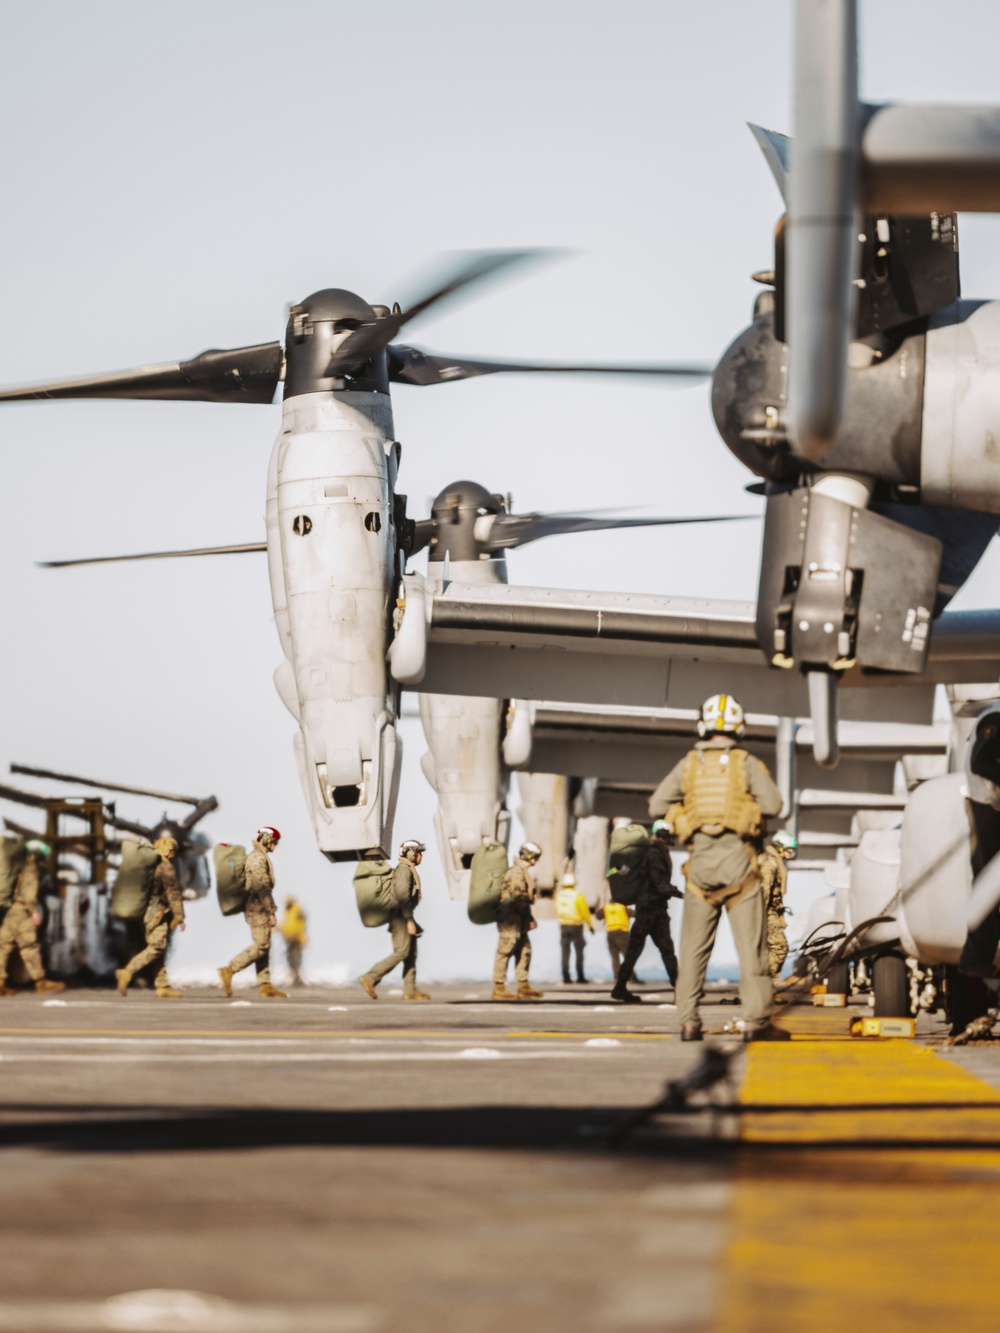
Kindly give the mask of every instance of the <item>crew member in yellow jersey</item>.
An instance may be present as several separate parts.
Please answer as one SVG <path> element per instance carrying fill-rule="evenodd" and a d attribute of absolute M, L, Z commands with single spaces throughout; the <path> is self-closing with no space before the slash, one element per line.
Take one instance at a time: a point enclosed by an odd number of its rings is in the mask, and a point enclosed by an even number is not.
<path fill-rule="evenodd" d="M 571 983 L 570 966 L 571 949 L 575 954 L 576 981 L 583 984 L 586 980 L 583 960 L 585 945 L 584 927 L 593 935 L 595 930 L 589 907 L 583 895 L 579 892 L 575 875 L 567 871 L 563 876 L 555 897 L 556 912 L 560 928 L 562 975 L 563 983 Z"/>
<path fill-rule="evenodd" d="M 629 942 L 629 912 L 626 906 L 613 900 L 610 900 L 598 909 L 598 915 L 603 917 L 607 934 L 607 943 L 614 977 L 616 980 Z"/>

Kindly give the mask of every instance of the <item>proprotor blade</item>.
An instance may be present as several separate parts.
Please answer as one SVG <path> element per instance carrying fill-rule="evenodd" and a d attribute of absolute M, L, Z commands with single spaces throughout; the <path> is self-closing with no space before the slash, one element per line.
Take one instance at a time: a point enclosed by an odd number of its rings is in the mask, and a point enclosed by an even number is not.
<path fill-rule="evenodd" d="M 485 550 L 509 549 L 549 536 L 584 532 L 630 528 L 738 521 L 759 517 L 755 515 L 726 515 L 679 517 L 606 517 L 583 514 L 537 514 L 515 515 L 501 513 L 495 516 L 488 515 L 479 520 L 485 527 L 489 524 L 488 532 L 481 544 Z"/>
<path fill-rule="evenodd" d="M 389 371 L 391 381 L 426 386 L 498 373 L 559 373 L 659 377 L 698 380 L 711 377 L 713 368 L 709 366 L 656 363 L 629 365 L 513 362 L 453 357 L 424 351 L 412 346 L 393 344 L 389 347 Z"/>
<path fill-rule="evenodd" d="M 0 401 L 25 401 L 33 399 L 94 398 L 215 402 L 271 403 L 281 376 L 283 355 L 281 343 L 272 343 L 230 350 L 208 350 L 188 362 L 162 364 L 65 381 L 55 381 L 0 391 Z"/>
<path fill-rule="evenodd" d="M 389 344 L 403 326 L 432 307 L 438 305 L 467 287 L 514 265 L 542 257 L 551 252 L 525 249 L 465 255 L 448 276 L 441 280 L 425 295 L 416 300 L 408 309 L 361 326 L 340 344 L 330 364 L 329 375 L 349 374 L 358 364 L 366 361 Z"/>
<path fill-rule="evenodd" d="M 860 126 L 857 93 L 856 0 L 798 0 L 796 14 L 794 132 L 791 153 L 787 297 L 789 341 L 789 407 L 796 450 L 809 459 L 819 460 L 834 441 L 841 421 L 852 320 L 854 263 L 856 248 Z"/>
<path fill-rule="evenodd" d="M 265 542 L 259 542 L 208 548 L 202 548 L 100 557 L 84 558 L 56 561 L 38 562 L 40 568 L 60 568 L 99 563 L 113 563 L 159 559 L 266 552 L 267 547 Z"/>

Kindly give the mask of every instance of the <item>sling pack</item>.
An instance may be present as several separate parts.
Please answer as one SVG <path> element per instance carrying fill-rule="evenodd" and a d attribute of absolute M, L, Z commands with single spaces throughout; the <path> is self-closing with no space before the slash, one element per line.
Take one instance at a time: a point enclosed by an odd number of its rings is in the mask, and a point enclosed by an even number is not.
<path fill-rule="evenodd" d="M 160 855 L 152 845 L 146 841 L 125 840 L 122 844 L 121 860 L 112 889 L 111 902 L 111 915 L 123 920 L 142 919 L 149 905 L 153 890 L 155 870 L 161 859 Z"/>
<path fill-rule="evenodd" d="M 639 885 L 639 869 L 649 847 L 649 835 L 642 824 L 632 823 L 613 830 L 611 834 L 608 878 L 611 895 L 614 901 L 626 905 L 634 905 Z"/>
<path fill-rule="evenodd" d="M 14 835 L 2 835 L 0 839 L 0 911 L 6 910 L 12 903 L 17 881 L 26 860 L 26 848 L 24 840 Z"/>
<path fill-rule="evenodd" d="M 359 861 L 353 880 L 359 914 L 363 925 L 373 928 L 388 925 L 394 901 L 392 891 L 394 868 L 389 860 L 379 859 Z"/>
<path fill-rule="evenodd" d="M 245 909 L 247 894 L 245 874 L 246 850 L 244 846 L 221 843 L 213 848 L 213 858 L 216 882 L 217 898 L 221 913 L 225 916 L 241 914 Z"/>
<path fill-rule="evenodd" d="M 748 752 L 737 747 L 693 750 L 687 755 L 682 780 L 683 803 L 668 810 L 667 819 L 672 824 L 680 844 L 687 845 L 699 830 L 715 837 L 728 830 L 743 839 L 759 838 L 762 829 L 762 820 L 759 806 L 750 791 L 747 776 Z"/>
<path fill-rule="evenodd" d="M 469 920 L 475 924 L 496 924 L 498 917 L 498 911 L 503 878 L 508 868 L 507 852 L 503 844 L 495 841 L 479 846 L 472 856 L 468 903 L 467 908 Z"/>

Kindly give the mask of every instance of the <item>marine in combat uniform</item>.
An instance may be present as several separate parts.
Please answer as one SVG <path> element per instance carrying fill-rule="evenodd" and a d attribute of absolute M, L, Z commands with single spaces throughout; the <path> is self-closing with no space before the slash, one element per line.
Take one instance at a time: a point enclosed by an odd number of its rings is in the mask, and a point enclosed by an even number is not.
<path fill-rule="evenodd" d="M 307 942 L 306 923 L 306 915 L 300 903 L 291 894 L 285 897 L 285 910 L 280 925 L 280 930 L 285 943 L 286 959 L 291 974 L 293 987 L 302 987 L 304 983 L 301 973 L 304 949 Z"/>
<path fill-rule="evenodd" d="M 649 807 L 652 817 L 667 815 L 681 845 L 688 847 L 679 972 L 676 995 L 683 1040 L 702 1040 L 699 1012 L 707 969 L 723 908 L 727 912 L 740 964 L 740 988 L 747 1036 L 772 1036 L 770 1017 L 773 1006 L 773 984 L 768 963 L 765 904 L 753 844 L 760 834 L 762 819 L 778 815 L 783 800 L 764 765 L 736 744 L 745 727 L 742 708 L 730 695 L 715 695 L 704 703 L 697 729 L 703 738 L 671 771 L 653 794 Z"/>
<path fill-rule="evenodd" d="M 677 987 L 678 963 L 672 937 L 668 906 L 670 897 L 680 897 L 672 885 L 672 866 L 669 846 L 670 828 L 663 820 L 656 820 L 650 845 L 639 867 L 634 919 L 624 959 L 618 972 L 611 998 L 624 1002 L 638 1002 L 640 997 L 628 991 L 627 986 L 648 939 L 652 940 L 661 955 L 671 986 Z"/>
<path fill-rule="evenodd" d="M 286 994 L 271 985 L 269 963 L 271 932 L 277 923 L 276 908 L 272 893 L 275 883 L 274 869 L 269 854 L 280 842 L 280 832 L 271 825 L 259 829 L 252 849 L 245 860 L 245 883 L 247 894 L 244 914 L 251 931 L 252 943 L 219 971 L 225 995 L 232 996 L 232 977 L 253 963 L 256 969 L 261 998 L 287 998 Z"/>
<path fill-rule="evenodd" d="M 767 925 L 766 930 L 769 968 L 772 978 L 778 978 L 789 951 L 786 929 L 786 912 L 784 901 L 787 885 L 787 862 L 794 859 L 797 853 L 797 838 L 780 829 L 773 836 L 758 857 L 758 866 L 767 912 Z"/>
<path fill-rule="evenodd" d="M 17 950 L 37 993 L 53 993 L 65 989 L 64 983 L 46 978 L 38 940 L 37 929 L 42 919 L 39 903 L 42 866 L 51 854 L 48 845 L 34 838 L 26 843 L 27 860 L 17 879 L 11 904 L 0 926 L 0 996 L 13 997 L 17 992 L 6 985 L 8 964 L 11 953 Z"/>
<path fill-rule="evenodd" d="M 420 903 L 422 894 L 417 868 L 420 864 L 425 847 L 419 840 L 407 840 L 401 845 L 399 860 L 393 874 L 391 891 L 393 900 L 388 923 L 393 949 L 392 953 L 359 978 L 359 983 L 372 999 L 377 999 L 376 987 L 382 979 L 401 962 L 403 967 L 403 998 L 409 1001 L 428 1001 L 430 996 L 416 987 L 417 938 L 421 932 L 414 918 L 414 909 Z"/>
<path fill-rule="evenodd" d="M 185 930 L 183 898 L 173 863 L 179 846 L 173 837 L 162 837 L 154 843 L 155 850 L 161 855 L 154 871 L 152 892 L 143 919 L 146 947 L 115 973 L 119 993 L 125 997 L 129 985 L 135 975 L 150 964 L 159 963 L 160 967 L 155 978 L 155 994 L 162 998 L 179 998 L 181 993 L 170 985 L 165 960 L 171 929 Z"/>
<path fill-rule="evenodd" d="M 561 959 L 562 977 L 564 983 L 571 983 L 570 966 L 571 951 L 575 952 L 576 979 L 578 983 L 585 983 L 583 956 L 585 947 L 584 927 L 594 934 L 594 928 L 590 910 L 585 898 L 578 890 L 575 874 L 567 872 L 563 877 L 556 895 L 556 913 L 560 928 Z"/>
<path fill-rule="evenodd" d="M 529 933 L 536 925 L 532 911 L 534 889 L 528 873 L 541 856 L 541 848 L 530 841 L 522 845 L 514 862 L 505 873 L 502 881 L 497 919 L 498 931 L 498 942 L 493 975 L 494 985 L 491 999 L 496 1000 L 530 1000 L 542 998 L 542 993 L 531 987 L 528 978 L 531 956 Z M 518 988 L 516 994 L 505 989 L 509 960 L 514 959 Z"/>

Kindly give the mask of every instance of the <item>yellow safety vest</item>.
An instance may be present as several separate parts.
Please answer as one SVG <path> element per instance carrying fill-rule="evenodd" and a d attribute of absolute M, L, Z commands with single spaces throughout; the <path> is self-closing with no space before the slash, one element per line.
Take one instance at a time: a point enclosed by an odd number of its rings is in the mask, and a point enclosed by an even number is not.
<path fill-rule="evenodd" d="M 556 909 L 558 922 L 563 925 L 579 925 L 590 922 L 590 914 L 585 900 L 576 887 L 560 887 L 556 894 Z"/>
<path fill-rule="evenodd" d="M 627 931 L 629 927 L 629 920 L 626 906 L 610 900 L 604 907 L 605 924 L 608 931 Z"/>

